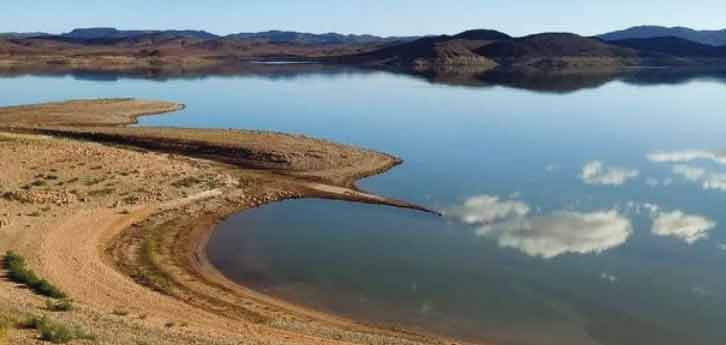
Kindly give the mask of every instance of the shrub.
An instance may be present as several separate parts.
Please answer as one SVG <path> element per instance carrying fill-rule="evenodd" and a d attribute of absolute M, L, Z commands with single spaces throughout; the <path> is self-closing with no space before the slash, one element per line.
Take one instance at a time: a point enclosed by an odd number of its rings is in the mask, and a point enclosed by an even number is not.
<path fill-rule="evenodd" d="M 171 183 L 172 186 L 176 188 L 186 187 L 187 188 L 192 187 L 199 184 L 203 181 L 195 177 L 186 177 Z"/>
<path fill-rule="evenodd" d="M 8 333 L 10 329 L 13 325 L 10 321 L 10 320 L 4 317 L 0 317 L 0 345 L 7 345 L 7 339 Z"/>
<path fill-rule="evenodd" d="M 71 311 L 73 308 L 71 301 L 64 299 L 58 301 L 50 300 L 50 299 L 46 301 L 46 307 L 49 311 L 62 312 Z"/>
<path fill-rule="evenodd" d="M 89 190 L 88 195 L 92 197 L 101 197 L 108 196 L 114 193 L 116 189 L 110 188 L 105 188 L 103 189 L 96 190 L 90 191 Z"/>
<path fill-rule="evenodd" d="M 67 343 L 75 338 L 74 334 L 74 330 L 62 324 L 49 322 L 50 321 L 42 321 L 37 328 L 41 335 L 41 339 L 45 341 L 49 341 L 55 343 Z"/>
<path fill-rule="evenodd" d="M 35 329 L 39 331 L 41 340 L 47 341 L 58 344 L 69 342 L 76 339 L 83 339 L 92 340 L 95 338 L 76 326 L 72 326 L 50 320 L 45 317 L 40 318 L 34 317 L 20 323 L 25 328 Z"/>
<path fill-rule="evenodd" d="M 5 257 L 5 267 L 8 271 L 8 277 L 14 282 L 28 286 L 31 290 L 38 294 L 49 297 L 59 299 L 65 298 L 66 295 L 46 280 L 40 278 L 30 269 L 27 266 L 24 258 L 11 251 L 8 251 Z"/>
<path fill-rule="evenodd" d="M 121 309 L 117 308 L 112 311 L 112 315 L 113 314 L 117 316 L 122 316 L 122 317 L 130 315 L 129 314 L 129 312 L 123 309 Z"/>

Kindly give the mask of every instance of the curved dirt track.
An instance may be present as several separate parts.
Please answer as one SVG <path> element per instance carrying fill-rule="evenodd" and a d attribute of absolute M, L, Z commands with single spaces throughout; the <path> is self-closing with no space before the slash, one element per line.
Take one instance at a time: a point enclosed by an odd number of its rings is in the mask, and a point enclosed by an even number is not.
<path fill-rule="evenodd" d="M 136 147 L 124 137 L 133 134 L 133 129 L 93 128 L 94 133 L 108 133 L 121 140 L 102 144 L 63 138 L 63 133 L 47 136 L 35 135 L 57 129 L 36 126 L 10 129 L 10 133 L 0 131 L 0 196 L 0 251 L 13 250 L 28 258 L 28 263 L 39 275 L 55 284 L 73 300 L 74 310 L 66 313 L 52 313 L 45 309 L 45 299 L 6 280 L 0 281 L 0 315 L 46 315 L 52 319 L 82 327 L 97 337 L 92 341 L 76 339 L 75 343 L 104 344 L 439 344 L 451 343 L 443 339 L 363 324 L 289 304 L 238 286 L 225 278 L 210 265 L 204 255 L 205 239 L 216 222 L 230 213 L 287 198 L 322 197 L 428 210 L 417 206 L 362 192 L 350 187 L 350 181 L 385 171 L 400 162 L 395 157 L 312 139 L 272 133 L 182 130 L 185 136 L 214 142 L 244 139 L 256 157 L 273 157 L 279 166 L 269 169 L 215 160 L 216 156 L 190 157 L 165 149 L 160 152 Z M 150 269 L 162 271 L 174 285 L 168 291 L 141 284 L 136 273 Z M 32 330 L 10 331 L 10 344 L 37 344 L 37 335 Z M 140 259 L 142 244 L 149 238 L 159 239 L 151 264 Z M 182 131 L 157 129 L 151 135 L 173 137 Z M 63 128 L 77 134 L 84 130 Z"/>

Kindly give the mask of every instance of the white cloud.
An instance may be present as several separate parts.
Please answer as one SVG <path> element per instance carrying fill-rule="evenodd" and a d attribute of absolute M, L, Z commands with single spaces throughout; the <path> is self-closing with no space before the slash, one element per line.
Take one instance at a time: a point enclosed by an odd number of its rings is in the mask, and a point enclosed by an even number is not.
<path fill-rule="evenodd" d="M 707 160 L 722 165 L 726 165 L 726 152 L 699 150 L 686 150 L 684 151 L 660 152 L 648 154 L 647 158 L 652 162 L 665 163 L 685 163 L 697 160 Z M 682 164 L 677 164 L 672 167 L 673 173 L 693 182 L 700 182 L 704 190 L 719 190 L 726 191 L 726 174 L 709 171 L 705 168 Z"/>
<path fill-rule="evenodd" d="M 708 296 L 712 295 L 712 292 L 709 290 L 705 288 L 696 286 L 692 288 L 693 293 L 699 296 Z"/>
<path fill-rule="evenodd" d="M 621 167 L 606 166 L 600 161 L 590 161 L 582 169 L 580 177 L 584 182 L 588 184 L 611 185 L 616 186 L 621 185 L 631 179 L 636 178 L 640 174 L 638 170 L 634 170 Z"/>
<path fill-rule="evenodd" d="M 726 251 L 726 243 L 721 243 L 717 245 L 718 248 L 723 251 Z"/>
<path fill-rule="evenodd" d="M 650 161 L 660 163 L 677 163 L 690 162 L 696 160 L 710 160 L 716 163 L 726 165 L 726 154 L 714 151 L 700 150 L 684 150 L 682 151 L 658 152 L 649 154 L 647 157 Z"/>
<path fill-rule="evenodd" d="M 545 171 L 549 172 L 553 172 L 557 170 L 559 168 L 556 165 L 550 164 L 545 167 Z"/>
<path fill-rule="evenodd" d="M 651 203 L 643 203 L 642 206 L 645 209 L 649 212 L 651 216 L 655 215 L 659 212 L 660 208 L 659 206 Z"/>
<path fill-rule="evenodd" d="M 528 255 L 549 259 L 567 253 L 587 254 L 594 253 L 600 253 L 623 244 L 629 237 L 632 232 L 632 226 L 629 220 L 621 216 L 615 211 L 600 211 L 590 213 L 568 212 L 560 212 L 550 215 L 516 219 L 490 226 L 480 231 L 480 235 L 491 235 L 496 237 L 500 246 L 515 248 L 520 250 Z"/>
<path fill-rule="evenodd" d="M 691 181 L 697 181 L 703 178 L 707 174 L 706 170 L 702 168 L 685 165 L 675 165 L 672 169 L 674 174 L 679 175 Z"/>
<path fill-rule="evenodd" d="M 708 236 L 708 232 L 714 228 L 717 224 L 713 221 L 703 216 L 683 213 L 683 211 L 675 210 L 668 212 L 658 205 L 651 203 L 641 203 L 629 200 L 623 212 L 626 214 L 640 215 L 642 214 L 651 218 L 652 222 L 651 232 L 656 235 L 673 237 L 684 241 L 691 244 Z M 723 249 L 726 250 L 726 243 Z"/>
<path fill-rule="evenodd" d="M 496 197 L 484 195 L 472 198 L 466 201 L 462 206 L 451 209 L 445 213 L 467 224 L 477 226 L 476 234 L 496 240 L 499 246 L 517 249 L 528 255 L 548 259 L 568 253 L 585 254 L 600 253 L 623 244 L 633 232 L 631 222 L 614 210 L 585 213 L 568 211 L 562 211 L 542 216 L 533 216 L 529 214 L 530 207 L 520 201 L 500 200 Z"/>
<path fill-rule="evenodd" d="M 610 283 L 614 283 L 617 281 L 617 277 L 614 275 L 604 272 L 600 274 L 600 277 L 601 279 L 606 281 Z"/>
<path fill-rule="evenodd" d="M 724 191 L 726 188 L 726 174 L 719 173 L 717 174 L 710 174 L 703 182 L 703 188 L 707 190 L 715 189 Z"/>
<path fill-rule="evenodd" d="M 443 213 L 448 216 L 454 217 L 467 224 L 482 224 L 489 223 L 507 218 L 526 215 L 530 212 L 529 206 L 522 202 L 511 200 L 501 200 L 497 196 L 481 195 L 467 199 L 464 204 L 458 207 L 444 211 Z"/>
<path fill-rule="evenodd" d="M 652 187 L 656 187 L 660 185 L 660 183 L 658 179 L 652 177 L 648 177 L 645 182 L 648 186 Z"/>
<path fill-rule="evenodd" d="M 726 191 L 726 174 L 722 173 L 717 173 L 711 172 L 703 168 L 686 165 L 676 165 L 672 168 L 674 174 L 681 176 L 689 181 L 701 183 L 704 190 L 719 190 Z"/>
<path fill-rule="evenodd" d="M 708 237 L 708 232 L 716 226 L 715 222 L 702 216 L 686 214 L 679 210 L 671 212 L 661 212 L 654 215 L 653 220 L 652 232 L 657 235 L 678 238 L 690 244 L 694 243 L 699 240 Z"/>

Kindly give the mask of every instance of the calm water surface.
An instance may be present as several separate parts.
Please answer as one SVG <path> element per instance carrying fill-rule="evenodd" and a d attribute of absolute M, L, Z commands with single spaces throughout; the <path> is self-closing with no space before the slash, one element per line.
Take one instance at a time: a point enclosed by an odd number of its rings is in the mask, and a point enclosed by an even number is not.
<path fill-rule="evenodd" d="M 679 344 L 722 344 L 726 338 L 726 213 L 726 110 L 724 78 L 717 75 L 688 77 L 616 76 L 510 80 L 500 75 L 483 76 L 475 84 L 431 76 L 416 77 L 380 72 L 311 67 L 283 71 L 156 80 L 99 75 L 22 76 L 0 79 L 1 104 L 16 104 L 72 98 L 129 96 L 185 102 L 189 107 L 180 113 L 143 119 L 143 125 L 264 129 L 306 134 L 392 153 L 404 158 L 405 164 L 386 174 L 361 181 L 361 188 L 442 210 L 447 216 L 440 218 L 412 211 L 322 200 L 299 200 L 274 204 L 229 218 L 214 235 L 208 248 L 211 259 L 230 279 L 296 302 L 360 319 L 471 339 L 511 344 Z"/>

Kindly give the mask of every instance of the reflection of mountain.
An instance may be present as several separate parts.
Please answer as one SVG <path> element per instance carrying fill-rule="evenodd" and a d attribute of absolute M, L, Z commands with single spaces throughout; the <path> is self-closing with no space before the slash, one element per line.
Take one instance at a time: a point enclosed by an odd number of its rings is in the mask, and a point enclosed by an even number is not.
<path fill-rule="evenodd" d="M 582 89 L 597 88 L 615 79 L 619 73 L 611 71 L 593 71 L 578 73 L 554 72 L 547 72 L 535 70 L 507 70 L 497 69 L 483 72 L 462 73 L 462 71 L 430 71 L 418 75 L 434 83 L 475 87 L 486 87 L 501 86 L 540 92 L 561 93 L 573 92 Z"/>
<path fill-rule="evenodd" d="M 481 72 L 456 70 L 433 70 L 414 74 L 432 83 L 474 87 L 486 87 L 501 86 L 538 92 L 555 93 L 567 93 L 585 89 L 594 89 L 616 80 L 629 84 L 646 86 L 651 85 L 676 85 L 685 83 L 695 80 L 709 80 L 726 84 L 726 69 L 685 68 L 620 70 L 562 71 L 545 71 L 529 69 L 498 69 Z"/>
<path fill-rule="evenodd" d="M 683 68 L 679 69 L 661 69 L 639 70 L 624 74 L 619 78 L 626 83 L 640 85 L 662 85 L 660 84 L 677 85 L 687 83 L 696 80 L 710 80 L 722 83 L 726 83 L 726 69 L 704 69 Z"/>
<path fill-rule="evenodd" d="M 582 71 L 543 71 L 538 69 L 514 68 L 489 69 L 472 66 L 465 68 L 438 68 L 415 72 L 401 69 L 345 66 L 328 64 L 304 63 L 231 63 L 227 64 L 189 68 L 134 69 L 126 71 L 105 71 L 97 72 L 77 69 L 64 65 L 48 65 L 41 69 L 36 66 L 24 68 L 20 66 L 0 71 L 0 77 L 13 77 L 27 75 L 69 75 L 79 79 L 99 81 L 115 81 L 121 78 L 142 78 L 162 81 L 173 79 L 201 79 L 209 77 L 252 77 L 276 80 L 302 78 L 316 76 L 335 76 L 355 74 L 390 73 L 422 79 L 430 83 L 477 88 L 485 88 L 499 86 L 538 92 L 555 93 L 567 93 L 585 89 L 597 88 L 616 80 L 635 85 L 683 84 L 693 80 L 710 80 L 726 84 L 726 69 L 681 68 L 620 70 L 612 69 L 605 69 Z"/>
<path fill-rule="evenodd" d="M 0 71 L 0 77 L 16 77 L 28 75 L 55 76 L 70 76 L 81 80 L 104 81 L 116 81 L 123 78 L 130 79 L 148 79 L 160 81 L 179 79 L 201 79 L 215 77 L 240 77 L 261 78 L 275 80 L 294 79 L 315 76 L 335 76 L 351 74 L 365 74 L 379 72 L 374 70 L 332 65 L 301 63 L 232 63 L 228 64 L 207 66 L 188 69 L 178 68 L 136 69 L 121 71 L 97 71 L 79 70 L 61 65 L 49 65 L 40 70 L 35 66 L 25 69 L 21 67 Z"/>

